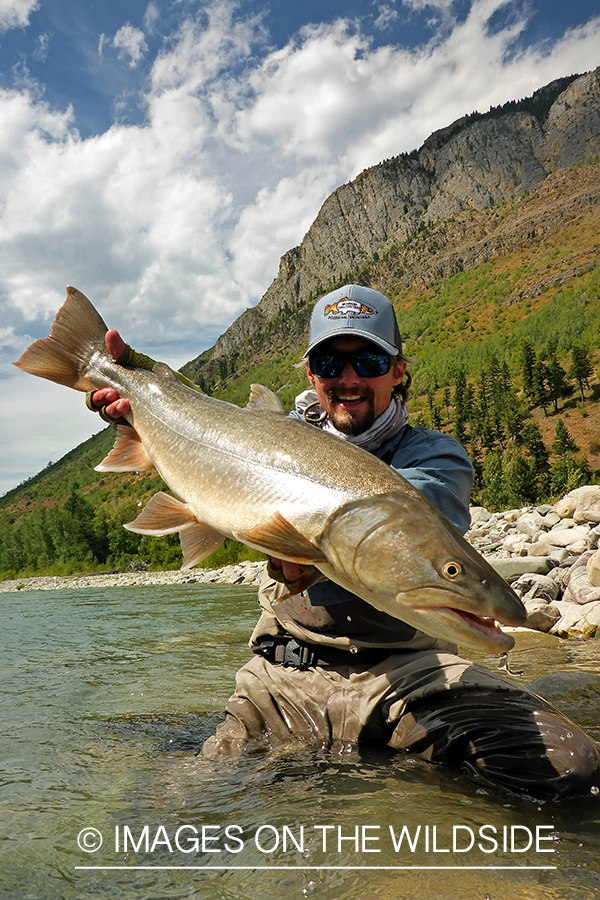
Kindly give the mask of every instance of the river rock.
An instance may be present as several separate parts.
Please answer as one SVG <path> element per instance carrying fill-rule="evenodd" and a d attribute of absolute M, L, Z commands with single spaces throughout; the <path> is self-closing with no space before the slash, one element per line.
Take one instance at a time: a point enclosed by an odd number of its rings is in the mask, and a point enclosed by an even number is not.
<path fill-rule="evenodd" d="M 547 556 L 528 556 L 524 557 L 490 558 L 488 561 L 496 571 L 499 574 L 507 581 L 511 583 L 515 581 L 521 576 L 528 573 L 546 574 L 553 568 L 553 564 Z"/>
<path fill-rule="evenodd" d="M 589 558 L 586 565 L 586 570 L 588 579 L 591 585 L 595 587 L 600 587 L 600 550 L 596 550 Z"/>
<path fill-rule="evenodd" d="M 575 693 L 579 694 L 583 692 L 596 694 L 600 693 L 600 676 L 591 673 L 575 671 L 560 671 L 543 675 L 526 685 L 528 690 L 548 700 L 569 695 Z"/>
<path fill-rule="evenodd" d="M 587 549 L 598 549 L 600 545 L 600 526 L 597 526 L 589 530 L 586 539 Z"/>
<path fill-rule="evenodd" d="M 539 599 L 528 600 L 525 604 L 524 603 L 527 613 L 526 627 L 548 634 L 561 618 L 561 614 L 558 608 L 554 605 Z"/>
<path fill-rule="evenodd" d="M 565 589 L 562 599 L 567 602 L 582 605 L 600 600 L 600 587 L 593 586 L 588 577 L 587 570 L 587 566 L 590 560 L 594 555 L 594 551 L 589 551 L 581 556 L 573 566 L 571 566 L 563 579 L 563 584 Z"/>
<path fill-rule="evenodd" d="M 534 600 L 543 600 L 546 604 L 557 599 L 560 593 L 560 586 L 554 579 L 542 574 L 528 573 L 518 578 L 512 585 L 513 590 L 515 591 L 524 603 Z"/>
<path fill-rule="evenodd" d="M 528 555 L 528 550 L 532 545 L 531 540 L 523 534 L 513 534 L 508 535 L 502 543 L 502 548 L 512 554 L 519 556 L 524 556 Z"/>
<path fill-rule="evenodd" d="M 555 528 L 547 532 L 540 534 L 537 540 L 532 546 L 530 552 L 533 555 L 544 555 L 544 551 L 548 551 L 550 547 L 562 547 L 566 548 L 584 546 L 582 547 L 587 548 L 585 541 L 588 530 L 581 526 L 569 528 Z"/>
<path fill-rule="evenodd" d="M 588 485 L 576 489 L 570 492 L 556 504 L 556 512 L 563 517 L 572 516 L 576 523 L 591 522 L 600 523 L 600 486 L 596 485 Z"/>
<path fill-rule="evenodd" d="M 541 531 L 546 530 L 544 524 L 544 519 L 536 509 L 532 512 L 520 516 L 516 524 L 516 529 L 519 534 L 526 535 L 533 539 L 537 537 Z"/>
<path fill-rule="evenodd" d="M 583 605 L 562 600 L 554 603 L 562 616 L 551 629 L 550 633 L 563 637 L 595 637 L 600 625 L 600 601 L 590 602 Z"/>
<path fill-rule="evenodd" d="M 484 507 L 470 507 L 471 527 L 477 527 L 479 524 L 487 522 L 491 517 L 491 513 Z"/>

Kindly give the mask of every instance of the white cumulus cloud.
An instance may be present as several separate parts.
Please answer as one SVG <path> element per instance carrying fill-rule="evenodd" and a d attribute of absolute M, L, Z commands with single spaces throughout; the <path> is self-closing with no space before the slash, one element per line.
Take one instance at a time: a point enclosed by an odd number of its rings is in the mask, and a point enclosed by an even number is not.
<path fill-rule="evenodd" d="M 0 0 L 0 33 L 16 28 L 25 28 L 29 23 L 29 17 L 32 12 L 39 8 L 39 4 L 38 0 Z"/>
<path fill-rule="evenodd" d="M 143 31 L 127 23 L 117 31 L 112 41 L 113 47 L 117 50 L 120 57 L 128 60 L 131 67 L 135 67 L 140 61 L 148 49 Z"/>

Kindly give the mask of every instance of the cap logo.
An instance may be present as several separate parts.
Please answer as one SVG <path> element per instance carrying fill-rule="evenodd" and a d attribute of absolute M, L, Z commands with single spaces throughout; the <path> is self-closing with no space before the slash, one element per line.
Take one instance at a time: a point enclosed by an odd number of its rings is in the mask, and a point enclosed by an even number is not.
<path fill-rule="evenodd" d="M 343 318 L 358 318 L 365 319 L 377 314 L 376 310 L 366 304 L 356 300 L 345 297 L 336 302 L 326 306 L 324 310 L 324 316 L 332 319 Z"/>

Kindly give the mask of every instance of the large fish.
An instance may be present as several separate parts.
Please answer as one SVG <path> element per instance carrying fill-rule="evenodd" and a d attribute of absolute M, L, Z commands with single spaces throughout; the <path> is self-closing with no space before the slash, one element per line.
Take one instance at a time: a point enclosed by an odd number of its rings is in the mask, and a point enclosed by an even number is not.
<path fill-rule="evenodd" d="M 478 649 L 504 653 L 514 644 L 513 638 L 500 630 L 494 620 L 507 625 L 523 625 L 526 611 L 512 589 L 419 491 L 378 458 L 313 426 L 288 417 L 272 391 L 255 385 L 246 409 L 214 399 L 183 385 L 168 366 L 157 362 L 153 372 L 121 366 L 112 360 L 103 340 L 108 327 L 85 296 L 71 286 L 47 338 L 35 341 L 16 364 L 23 370 L 82 391 L 110 386 L 131 403 L 130 426 L 119 426 L 115 446 L 98 467 L 97 471 L 137 471 L 155 468 L 175 495 L 155 494 L 137 519 L 124 527 L 140 533 L 158 535 L 179 532 L 185 568 L 198 564 L 230 536 L 267 554 L 316 567 L 323 574 L 382 611 L 430 634 Z"/>

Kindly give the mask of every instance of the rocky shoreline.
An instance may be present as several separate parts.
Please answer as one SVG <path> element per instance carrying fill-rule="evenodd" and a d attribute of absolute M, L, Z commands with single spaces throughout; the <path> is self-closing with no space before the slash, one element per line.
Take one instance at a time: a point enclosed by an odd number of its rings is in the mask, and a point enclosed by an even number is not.
<path fill-rule="evenodd" d="M 235 565 L 229 565 L 215 570 L 198 568 L 185 571 L 180 569 L 156 572 L 140 571 L 116 573 L 82 574 L 70 576 L 41 576 L 0 582 L 0 593 L 19 591 L 77 589 L 92 587 L 137 586 L 143 587 L 155 585 L 176 584 L 205 584 L 210 583 L 258 586 L 266 563 L 245 561 Z"/>
<path fill-rule="evenodd" d="M 600 485 L 575 489 L 553 506 L 545 505 L 491 513 L 483 507 L 472 507 L 471 526 L 465 537 L 510 584 L 523 601 L 528 613 L 527 627 L 562 637 L 600 637 Z M 78 575 L 64 577 L 48 576 L 0 582 L 0 593 L 21 590 L 53 590 L 73 588 L 124 586 L 146 586 L 160 584 L 236 584 L 258 587 L 266 563 L 248 561 L 214 570 L 206 569 Z"/>

